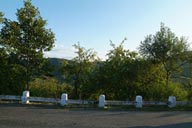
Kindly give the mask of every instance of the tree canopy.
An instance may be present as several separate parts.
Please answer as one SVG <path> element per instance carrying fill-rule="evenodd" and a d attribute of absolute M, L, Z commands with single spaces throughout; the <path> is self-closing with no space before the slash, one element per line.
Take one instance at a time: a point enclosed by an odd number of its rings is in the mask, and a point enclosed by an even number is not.
<path fill-rule="evenodd" d="M 100 94 L 106 94 L 107 99 L 116 100 L 134 100 L 136 95 L 142 95 L 145 100 L 167 100 L 168 95 L 175 95 L 179 101 L 188 98 L 190 99 L 192 90 L 191 81 L 185 83 L 188 85 L 184 87 L 182 81 L 177 81 L 173 78 L 178 72 L 186 70 L 184 67 L 191 68 L 191 53 L 188 41 L 183 37 L 177 37 L 171 30 L 162 23 L 159 30 L 153 35 L 149 35 L 140 43 L 139 52 L 130 50 L 125 48 L 124 45 L 127 39 L 123 39 L 118 45 L 110 41 L 111 50 L 108 51 L 106 60 L 102 61 L 98 58 L 96 52 L 92 49 L 87 49 L 78 43 L 74 45 L 76 56 L 71 60 L 65 60 L 58 61 L 57 66 L 48 61 L 52 60 L 43 56 L 44 52 L 51 50 L 54 45 L 55 37 L 51 29 L 46 28 L 47 21 L 42 18 L 38 9 L 34 6 L 32 4 L 30 0 L 24 0 L 24 6 L 18 9 L 16 15 L 18 20 L 11 20 L 4 17 L 3 13 L 0 12 L 0 78 L 0 94 L 15 94 L 20 95 L 23 90 L 30 89 L 32 96 L 55 97 L 59 97 L 62 92 L 68 93 L 70 98 L 83 99 L 92 99 L 97 100 Z M 55 77 L 54 72 L 62 75 L 62 77 Z M 62 78 L 62 80 L 56 79 L 58 78 Z M 188 74 L 190 74 L 191 69 Z"/>
<path fill-rule="evenodd" d="M 149 59 L 155 63 L 160 63 L 163 65 L 165 72 L 166 70 L 166 74 L 167 86 L 168 84 L 169 79 L 174 71 L 178 71 L 178 69 L 184 64 L 182 63 L 186 63 L 188 52 L 189 51 L 188 47 L 189 45 L 187 41 L 184 37 L 178 37 L 167 27 L 162 23 L 161 22 L 160 30 L 154 35 L 149 35 L 144 39 L 146 40 L 142 41 L 140 46 L 139 49 L 140 54 L 145 58 Z"/>
<path fill-rule="evenodd" d="M 76 56 L 73 58 L 71 63 L 64 63 L 63 67 L 63 71 L 65 75 L 68 79 L 73 86 L 74 84 L 74 92 L 73 97 L 76 98 L 80 98 L 84 95 L 81 93 L 83 93 L 81 88 L 85 88 L 83 87 L 86 86 L 89 80 L 89 76 L 92 71 L 93 71 L 94 65 L 96 60 L 98 60 L 97 55 L 96 57 L 96 52 L 91 49 L 87 49 L 81 46 L 80 43 L 78 43 L 73 45 L 76 50 L 76 52 L 75 50 Z"/>
<path fill-rule="evenodd" d="M 17 21 L 13 21 L 6 18 L 5 17 L 2 23 L 2 28 L 0 32 L 1 35 L 0 42 L 1 47 L 5 50 L 9 57 L 10 63 L 15 65 L 22 66 L 24 69 L 24 75 L 26 82 L 26 89 L 29 89 L 28 85 L 31 80 L 40 72 L 42 64 L 43 64 L 43 53 L 46 51 L 50 51 L 53 46 L 55 40 L 54 33 L 49 29 L 45 27 L 47 23 L 40 15 L 39 11 L 38 10 L 35 6 L 33 6 L 30 0 L 26 0 L 25 2 L 24 0 L 24 7 L 21 8 L 17 10 L 16 17 L 17 15 Z"/>

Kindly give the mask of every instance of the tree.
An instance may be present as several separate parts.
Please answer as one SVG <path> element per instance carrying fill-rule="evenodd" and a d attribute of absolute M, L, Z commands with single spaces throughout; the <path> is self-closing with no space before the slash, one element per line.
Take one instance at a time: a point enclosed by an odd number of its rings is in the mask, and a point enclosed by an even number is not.
<path fill-rule="evenodd" d="M 3 16 L 4 16 L 2 12 L 0 12 L 0 23 L 4 22 L 3 21 Z"/>
<path fill-rule="evenodd" d="M 86 49 L 80 45 L 80 43 L 73 45 L 76 50 L 76 57 L 73 58 L 71 62 L 68 62 L 64 63 L 63 70 L 64 73 L 66 78 L 69 80 L 72 85 L 74 85 L 74 98 L 83 98 L 82 90 L 87 84 L 89 80 L 89 76 L 90 74 L 93 70 L 95 65 L 95 61 L 98 59 L 96 55 L 96 52 L 91 49 Z"/>
<path fill-rule="evenodd" d="M 138 59 L 137 57 L 138 57 L 136 52 L 132 52 L 128 50 L 124 49 L 124 47 L 123 45 L 126 40 L 126 37 L 118 46 L 114 46 L 116 45 L 111 41 L 112 50 L 110 50 L 108 54 L 107 53 L 108 59 L 104 63 L 101 68 L 100 70 L 100 74 L 102 74 L 101 78 L 99 79 L 103 82 L 99 82 L 102 84 L 104 92 L 103 93 L 107 95 L 108 98 L 112 99 L 121 100 L 129 98 L 130 99 L 132 98 L 133 94 L 132 92 L 135 92 L 135 86 L 132 84 L 134 80 L 137 77 L 133 77 L 136 75 L 132 68 L 134 68 L 133 63 L 134 65 L 134 61 Z"/>
<path fill-rule="evenodd" d="M 5 94 L 16 95 L 21 94 L 24 88 L 25 82 L 24 78 L 25 74 L 24 75 L 25 69 L 23 66 L 15 64 L 12 64 L 12 61 L 14 61 L 14 56 L 8 55 L 5 50 L 4 48 L 0 48 L 0 80 L 0 94 Z"/>
<path fill-rule="evenodd" d="M 145 39 L 145 40 L 141 42 L 139 49 L 141 55 L 151 60 L 155 63 L 159 63 L 162 64 L 166 73 L 166 85 L 168 86 L 170 78 L 173 72 L 177 72 L 183 64 L 185 64 L 188 57 L 187 58 L 188 45 L 186 39 L 183 37 L 179 38 L 167 27 L 162 23 L 161 22 L 160 30 L 154 35 L 148 35 Z"/>
<path fill-rule="evenodd" d="M 1 30 L 1 36 L 0 45 L 5 49 L 8 54 L 14 56 L 16 61 L 12 62 L 12 64 L 17 64 L 22 66 L 27 69 L 26 70 L 25 74 L 26 78 L 26 89 L 29 89 L 29 83 L 35 76 L 39 74 L 43 61 L 43 54 L 45 51 L 49 51 L 53 47 L 54 39 L 55 41 L 53 32 L 49 29 L 45 28 L 46 24 L 46 20 L 42 20 L 44 19 L 40 16 L 40 13 L 37 8 L 36 8 L 32 5 L 31 0 L 27 0 L 25 1 L 24 2 L 24 7 L 17 10 L 16 16 L 18 21 L 12 21 L 8 19 L 4 18 L 6 19 L 3 22 L 3 26 Z"/>

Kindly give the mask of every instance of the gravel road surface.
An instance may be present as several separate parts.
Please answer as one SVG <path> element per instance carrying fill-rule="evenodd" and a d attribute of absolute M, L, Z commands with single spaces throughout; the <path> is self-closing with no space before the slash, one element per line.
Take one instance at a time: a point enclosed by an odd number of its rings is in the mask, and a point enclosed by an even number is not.
<path fill-rule="evenodd" d="M 165 112 L 153 112 L 131 111 L 119 111 L 97 110 L 85 110 L 81 109 L 73 110 L 61 108 L 45 106 L 41 107 L 40 106 L 22 105 L 0 104 L 0 128 L 192 128 L 192 111 L 188 112 L 181 111 Z"/>

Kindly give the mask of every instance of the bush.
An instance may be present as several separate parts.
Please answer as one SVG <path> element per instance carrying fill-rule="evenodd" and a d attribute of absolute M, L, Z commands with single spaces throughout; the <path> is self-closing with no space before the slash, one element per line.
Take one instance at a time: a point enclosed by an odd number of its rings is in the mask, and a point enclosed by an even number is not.
<path fill-rule="evenodd" d="M 151 88 L 150 88 L 148 92 L 151 92 L 151 96 L 152 100 L 167 101 L 169 96 L 174 96 L 178 99 L 176 100 L 186 100 L 187 98 L 188 93 L 187 92 L 184 88 L 183 89 L 180 83 L 178 83 L 170 82 L 168 86 L 165 85 L 167 84 L 159 84 L 155 85 Z"/>
<path fill-rule="evenodd" d="M 30 83 L 30 92 L 31 96 L 40 97 L 47 97 L 60 98 L 62 93 L 67 93 L 69 96 L 72 92 L 73 87 L 69 85 L 64 83 L 65 84 L 59 84 L 57 80 L 53 78 L 49 78 L 41 79 L 43 78 L 38 78 L 36 79 Z"/>

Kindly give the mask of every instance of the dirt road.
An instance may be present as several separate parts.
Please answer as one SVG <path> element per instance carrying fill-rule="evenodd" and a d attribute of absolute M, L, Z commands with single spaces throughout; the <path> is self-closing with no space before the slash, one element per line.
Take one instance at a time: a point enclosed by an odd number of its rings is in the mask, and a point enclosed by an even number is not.
<path fill-rule="evenodd" d="M 20 105 L 0 104 L 0 128 L 192 128 L 192 112 L 152 112 L 130 111 L 114 111 L 92 110 L 75 110 L 63 109 L 55 107 L 43 107 Z"/>

